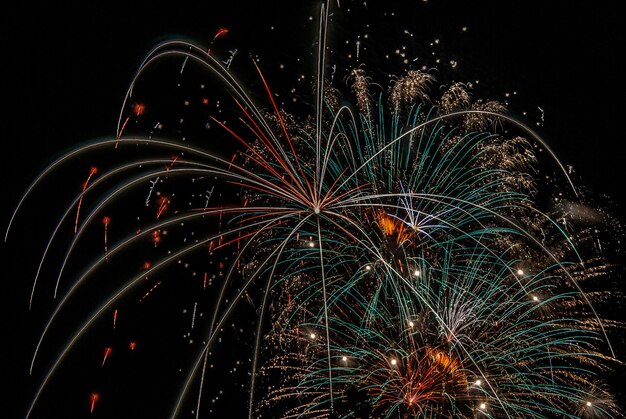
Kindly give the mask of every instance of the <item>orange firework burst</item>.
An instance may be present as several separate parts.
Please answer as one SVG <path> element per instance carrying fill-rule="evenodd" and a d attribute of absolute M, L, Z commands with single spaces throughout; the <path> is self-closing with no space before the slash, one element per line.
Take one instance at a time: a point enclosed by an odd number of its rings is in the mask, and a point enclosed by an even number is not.
<path fill-rule="evenodd" d="M 407 227 L 401 220 L 392 217 L 383 211 L 376 211 L 376 221 L 379 226 L 385 235 L 389 237 L 395 237 L 397 243 L 401 244 L 411 239 L 413 235 L 413 231 Z"/>

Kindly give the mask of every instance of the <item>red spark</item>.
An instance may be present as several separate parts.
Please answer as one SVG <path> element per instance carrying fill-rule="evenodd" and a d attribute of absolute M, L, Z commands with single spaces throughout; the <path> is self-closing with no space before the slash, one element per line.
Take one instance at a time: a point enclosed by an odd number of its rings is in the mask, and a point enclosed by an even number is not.
<path fill-rule="evenodd" d="M 148 290 L 140 300 L 141 301 L 142 301 L 146 298 L 159 286 L 160 286 L 161 282 L 162 281 L 159 281 Z"/>
<path fill-rule="evenodd" d="M 161 234 L 159 230 L 154 230 L 151 234 L 152 238 L 152 243 L 153 241 L 155 248 L 159 242 L 160 244 L 161 238 Z"/>
<path fill-rule="evenodd" d="M 229 172 L 230 171 L 233 163 L 235 162 L 237 155 L 238 154 L 234 153 L 231 159 L 230 163 L 228 167 Z"/>
<path fill-rule="evenodd" d="M 133 351 L 135 350 L 137 345 L 135 341 L 130 341 L 129 344 L 129 348 L 132 352 Z"/>
<path fill-rule="evenodd" d="M 104 217 L 103 217 L 102 221 L 104 225 L 104 249 L 106 261 L 109 258 L 106 258 L 108 251 L 108 226 L 110 222 L 110 217 L 106 216 Z"/>
<path fill-rule="evenodd" d="M 93 175 L 97 173 L 98 169 L 95 167 L 91 167 L 90 170 L 89 174 L 86 180 L 83 185 L 81 194 L 77 208 L 76 218 L 75 222 L 74 233 L 76 233 L 79 219 L 80 209 L 82 204 L 84 193 L 88 186 L 89 182 Z"/>
<path fill-rule="evenodd" d="M 95 406 L 98 401 L 100 397 L 100 394 L 98 393 L 91 393 L 90 398 L 90 413 L 93 413 Z"/>
<path fill-rule="evenodd" d="M 224 27 L 220 28 L 219 28 L 214 37 L 213 40 L 214 41 L 219 37 L 223 35 L 224 35 L 230 31 L 226 28 L 222 28 Z"/>
<path fill-rule="evenodd" d="M 84 184 L 83 189 L 83 190 L 86 189 L 88 184 L 89 180 L 91 177 L 92 176 L 98 172 L 98 171 L 97 167 L 93 166 L 90 169 L 89 176 Z"/>
<path fill-rule="evenodd" d="M 134 115 L 138 117 L 143 115 L 145 111 L 145 105 L 142 103 L 137 103 L 139 102 L 132 104 L 132 111 Z"/>
<path fill-rule="evenodd" d="M 145 261 L 143 265 L 143 269 L 146 270 L 150 269 L 151 266 L 151 262 L 149 261 Z"/>
<path fill-rule="evenodd" d="M 179 158 L 179 156 L 172 156 L 171 158 L 172 162 L 167 166 L 166 167 L 166 171 L 167 171 L 171 170 L 174 165 Z"/>
<path fill-rule="evenodd" d="M 102 362 L 101 367 L 103 367 L 108 357 L 111 353 L 112 352 L 112 348 L 110 347 L 106 347 L 104 353 L 103 361 Z"/>
<path fill-rule="evenodd" d="M 116 143 L 115 144 L 115 149 L 117 149 L 119 143 L 119 139 L 120 139 L 125 128 L 130 118 L 131 117 L 127 117 L 122 125 L 122 126 L 118 134 Z"/>
<path fill-rule="evenodd" d="M 203 289 L 206 289 L 207 281 L 207 277 L 208 275 L 206 271 L 204 274 L 203 285 Z"/>
<path fill-rule="evenodd" d="M 208 53 L 210 56 L 211 50 L 211 48 L 216 39 L 224 35 L 229 32 L 228 29 L 222 27 L 218 29 L 213 38 L 207 51 L 207 55 Z"/>
<path fill-rule="evenodd" d="M 113 330 L 115 330 L 116 326 L 117 317 L 118 313 L 118 309 L 115 309 L 113 315 Z"/>
<path fill-rule="evenodd" d="M 137 102 L 132 105 L 132 112 L 135 116 L 136 117 L 142 116 L 145 112 L 145 105 Z M 121 137 L 126 127 L 126 126 L 130 119 L 129 115 L 125 120 L 120 130 L 119 131 L 117 138 L 119 140 Z M 116 150 L 117 149 L 119 142 L 119 141 L 116 141 L 115 146 Z"/>
<path fill-rule="evenodd" d="M 169 198 L 167 196 L 163 196 L 159 198 L 159 206 L 156 215 L 157 220 L 168 208 L 170 203 L 170 202 Z"/>

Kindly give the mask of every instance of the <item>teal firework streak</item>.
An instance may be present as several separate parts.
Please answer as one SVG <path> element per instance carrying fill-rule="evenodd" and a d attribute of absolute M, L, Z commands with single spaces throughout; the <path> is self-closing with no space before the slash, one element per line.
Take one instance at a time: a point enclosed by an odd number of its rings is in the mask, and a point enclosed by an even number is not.
<path fill-rule="evenodd" d="M 305 237 L 283 252 L 284 258 L 278 264 L 280 274 L 270 292 L 276 303 L 271 317 L 274 325 L 268 337 L 276 349 L 263 368 L 269 378 L 282 377 L 285 384 L 266 394 L 259 410 L 283 408 L 285 416 L 315 417 L 323 414 L 353 417 L 355 408 L 368 417 L 492 417 L 549 416 L 580 417 L 582 405 L 584 414 L 612 417 L 618 413 L 597 384 L 599 370 L 613 359 L 595 349 L 604 338 L 603 322 L 592 309 L 583 316 L 572 316 L 562 309 L 575 303 L 591 304 L 578 283 L 585 271 L 568 233 L 534 203 L 539 191 L 530 175 L 538 162 L 530 142 L 521 137 L 503 138 L 499 133 L 469 130 L 466 117 L 496 120 L 507 117 L 480 110 L 439 115 L 437 106 L 424 113 L 418 106 L 408 111 L 405 120 L 395 111 L 388 118 L 380 102 L 380 117 L 375 123 L 364 114 L 355 119 L 347 108 L 338 110 L 329 131 L 339 138 L 351 138 L 341 155 L 328 151 L 327 178 L 334 179 L 326 194 L 342 197 L 322 206 L 318 219 L 310 219 L 299 235 Z M 272 238 L 282 243 L 285 233 Z"/>

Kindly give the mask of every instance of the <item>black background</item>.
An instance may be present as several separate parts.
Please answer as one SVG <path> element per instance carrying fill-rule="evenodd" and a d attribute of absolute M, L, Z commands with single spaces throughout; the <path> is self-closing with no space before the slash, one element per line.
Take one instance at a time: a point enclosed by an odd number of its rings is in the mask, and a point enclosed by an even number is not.
<path fill-rule="evenodd" d="M 157 41 L 180 36 L 208 45 L 218 27 L 230 28 L 223 48 L 236 47 L 248 54 L 258 55 L 266 65 L 265 73 L 270 79 L 281 80 L 271 60 L 293 61 L 301 55 L 308 56 L 316 36 L 314 26 L 301 24 L 317 14 L 317 3 L 309 1 L 215 2 L 149 4 L 144 7 L 91 2 L 46 6 L 14 5 L 2 13 L 2 104 L 1 223 L 4 227 L 24 188 L 58 154 L 88 139 L 114 135 L 120 106 L 130 79 L 142 57 Z M 609 195 L 613 211 L 624 221 L 623 170 L 624 163 L 623 132 L 624 121 L 623 62 L 624 17 L 614 2 L 570 1 L 562 5 L 536 0 L 524 2 L 479 1 L 474 2 L 432 1 L 413 5 L 411 14 L 403 14 L 397 19 L 417 34 L 412 42 L 425 45 L 440 37 L 445 55 L 459 60 L 459 79 L 480 78 L 483 95 L 502 100 L 505 92 L 519 92 L 511 102 L 512 113 L 528 111 L 527 119 L 533 124 L 540 120 L 538 106 L 545 110 L 545 123 L 537 128 L 565 163 L 572 165 L 585 184 L 598 195 Z M 9 242 L 1 245 L 2 346 L 1 393 L 9 398 L 6 417 L 23 417 L 35 384 L 28 374 L 28 359 L 43 319 L 27 309 L 34 263 L 44 241 L 19 232 L 29 220 L 22 219 Z M 360 25 L 356 19 L 336 29 L 336 38 Z M 43 208 L 29 209 L 28 216 L 56 218 Z M 315 73 L 313 59 L 303 59 L 301 70 Z M 55 190 L 42 191 L 53 201 Z M 405 9 L 385 1 L 388 8 Z M 468 26 L 467 33 L 460 34 L 461 26 Z M 277 31 L 268 37 L 272 25 Z M 374 1 L 368 7 L 375 13 Z M 352 3 L 341 2 L 344 9 Z"/>

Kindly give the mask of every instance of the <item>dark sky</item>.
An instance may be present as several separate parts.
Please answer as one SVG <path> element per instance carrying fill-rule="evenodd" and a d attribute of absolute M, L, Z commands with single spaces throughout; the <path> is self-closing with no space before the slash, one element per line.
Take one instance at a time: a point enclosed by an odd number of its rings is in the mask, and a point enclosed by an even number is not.
<path fill-rule="evenodd" d="M 277 55 L 295 57 L 309 47 L 315 35 L 310 27 L 303 29 L 297 21 L 316 14 L 315 2 L 234 2 L 188 6 L 154 5 L 143 8 L 111 7 L 108 3 L 34 7 L 14 6 L 2 18 L 5 43 L 3 89 L 5 106 L 3 130 L 6 154 L 25 161 L 14 180 L 17 191 L 56 153 L 77 141 L 112 134 L 125 89 L 141 57 L 158 41 L 179 36 L 207 45 L 218 27 L 223 26 L 232 29 L 226 46 L 241 49 L 240 54 L 258 54 L 268 60 Z M 624 71 L 618 39 L 623 39 L 622 15 L 608 2 L 571 1 L 565 6 L 547 5 L 540 1 L 523 2 L 510 5 L 495 1 L 472 2 L 471 6 L 452 1 L 431 1 L 409 16 L 403 14 L 405 24 L 424 39 L 414 41 L 426 45 L 437 37 L 448 43 L 442 48 L 461 60 L 468 77 L 480 74 L 496 94 L 516 90 L 525 96 L 526 108 L 535 115 L 539 105 L 546 111 L 545 135 L 563 159 L 577 168 L 585 178 L 611 196 L 619 198 L 621 173 L 620 132 L 617 122 L 624 111 L 620 78 Z M 270 46 L 265 40 L 272 24 L 282 33 Z M 340 39 L 351 26 L 364 30 L 358 20 L 336 30 Z M 468 35 L 458 36 L 458 27 L 468 25 Z"/>
<path fill-rule="evenodd" d="M 4 227 L 25 186 L 55 157 L 72 146 L 94 138 L 113 135 L 124 94 L 135 69 L 146 52 L 159 41 L 180 36 L 207 46 L 217 29 L 224 26 L 231 31 L 222 43 L 222 49 L 237 48 L 240 69 L 249 54 L 259 55 L 267 77 L 274 79 L 280 91 L 282 77 L 273 61 L 295 62 L 298 57 L 304 57 L 297 70 L 314 73 L 313 61 L 308 58 L 315 36 L 314 25 L 306 24 L 308 16 L 317 14 L 316 1 L 279 1 L 242 1 L 151 4 L 144 7 L 113 6 L 106 2 L 77 2 L 60 6 L 49 2 L 45 6 L 15 5 L 2 12 L 3 66 L 2 87 L 3 107 L 1 124 L 3 151 L 2 175 L 3 189 L 0 211 L 0 225 Z M 401 14 L 397 21 L 415 33 L 413 51 L 430 51 L 427 45 L 435 39 L 441 39 L 440 57 L 459 60 L 459 70 L 451 73 L 460 80 L 479 78 L 482 95 L 501 100 L 506 92 L 519 92 L 511 101 L 512 113 L 527 111 L 531 124 L 540 120 L 539 106 L 545 111 L 545 123 L 537 128 L 566 164 L 570 165 L 595 194 L 611 196 L 617 213 L 624 219 L 623 170 L 625 156 L 622 129 L 624 110 L 623 76 L 626 72 L 623 62 L 624 17 L 613 1 L 569 1 L 562 6 L 539 0 L 520 2 L 486 1 L 416 1 L 412 14 Z M 28 313 L 28 299 L 35 260 L 44 242 L 23 225 L 29 222 L 23 218 L 10 242 L 0 244 L 2 263 L 2 348 L 1 391 L 11 399 L 8 417 L 23 415 L 34 388 L 33 378 L 28 377 L 28 358 L 43 322 L 41 314 Z M 374 6 L 369 5 L 370 13 L 338 26 L 331 35 L 331 42 L 340 43 L 347 32 L 362 31 L 367 23 L 376 23 Z M 28 211 L 29 217 L 56 218 L 43 206 Z M 376 38 L 392 44 L 380 46 L 380 51 L 391 50 L 394 40 L 385 38 L 385 27 Z M 53 187 L 41 193 L 44 199 L 55 200 Z M 401 11 L 400 2 L 385 2 L 389 9 Z M 371 56 L 385 63 L 372 46 Z M 352 3 L 341 1 L 345 9 Z M 370 63 L 371 70 L 380 66 Z M 461 34 L 463 25 L 469 29 Z"/>

